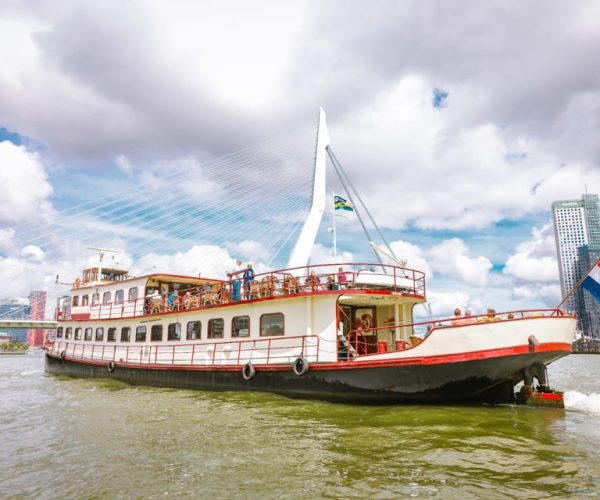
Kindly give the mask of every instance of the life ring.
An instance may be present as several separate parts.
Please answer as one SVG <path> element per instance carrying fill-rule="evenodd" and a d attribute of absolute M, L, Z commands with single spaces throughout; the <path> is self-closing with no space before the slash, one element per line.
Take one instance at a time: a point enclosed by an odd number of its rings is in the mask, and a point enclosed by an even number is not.
<path fill-rule="evenodd" d="M 64 360 L 66 356 L 66 352 L 64 350 L 60 352 L 60 356 L 59 354 L 61 360 Z"/>
<path fill-rule="evenodd" d="M 116 364 L 115 364 L 114 360 L 110 360 L 107 365 L 107 369 L 108 373 L 110 373 L 114 372 L 115 368 L 116 368 Z"/>
<path fill-rule="evenodd" d="M 73 284 L 74 289 L 75 288 L 79 288 L 81 283 L 81 282 L 80 278 L 76 278 L 76 279 Z"/>
<path fill-rule="evenodd" d="M 251 362 L 249 362 L 244 365 L 242 372 L 243 379 L 247 381 L 252 379 L 255 375 L 256 371 L 254 367 Z"/>
<path fill-rule="evenodd" d="M 367 330 L 372 328 L 373 324 L 373 319 L 371 315 L 369 314 L 362 314 L 361 318 L 363 329 Z"/>
<path fill-rule="evenodd" d="M 306 374 L 308 372 L 309 368 L 309 364 L 307 360 L 302 357 L 298 357 L 294 362 L 293 367 L 293 371 L 296 376 L 302 376 Z"/>

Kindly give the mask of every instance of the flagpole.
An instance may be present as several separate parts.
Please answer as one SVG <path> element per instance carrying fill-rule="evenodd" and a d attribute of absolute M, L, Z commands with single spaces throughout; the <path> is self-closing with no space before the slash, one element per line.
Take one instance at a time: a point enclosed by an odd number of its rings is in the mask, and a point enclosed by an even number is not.
<path fill-rule="evenodd" d="M 333 242 L 334 258 L 337 257 L 337 239 L 336 230 L 335 211 L 335 201 L 332 213 L 332 218 L 333 224 L 332 228 L 333 236 Z M 335 200 L 335 194 L 332 190 L 332 199 Z"/>
<path fill-rule="evenodd" d="M 590 268 L 585 274 L 572 288 L 555 309 L 559 309 L 568 299 L 584 280 L 595 268 L 600 262 L 600 257 Z"/>

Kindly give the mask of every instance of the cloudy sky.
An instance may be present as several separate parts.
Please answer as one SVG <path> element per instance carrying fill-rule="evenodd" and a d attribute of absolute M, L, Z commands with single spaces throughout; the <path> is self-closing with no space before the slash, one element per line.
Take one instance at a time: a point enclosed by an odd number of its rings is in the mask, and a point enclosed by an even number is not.
<path fill-rule="evenodd" d="M 284 205 L 245 188 L 259 183 L 287 193 L 307 193 L 311 186 L 301 178 L 309 170 L 304 156 L 288 146 L 290 136 L 315 128 L 320 105 L 326 110 L 332 147 L 397 254 L 428 273 L 429 297 L 436 313 L 445 314 L 457 305 L 481 312 L 490 305 L 500 310 L 554 306 L 561 300 L 550 210 L 551 201 L 600 192 L 600 5 L 595 1 L 418 1 L 301 1 L 105 2 L 0 0 L 0 269 L 4 297 L 26 297 L 30 289 L 47 289 L 54 297 L 69 289 L 54 284 L 56 274 L 70 283 L 89 256 L 88 245 L 120 249 L 120 261 L 139 273 L 151 269 L 220 275 L 237 255 L 264 269 L 286 263 L 281 251 L 289 243 L 279 225 L 286 221 L 297 230 L 302 198 Z M 339 220 L 340 259 L 374 260 L 351 218 Z M 330 261 L 333 252 L 326 219 L 313 254 L 314 261 Z M 247 209 L 261 211 L 262 226 L 247 216 Z M 341 190 L 331 172 L 328 189 Z M 149 204 L 169 211 L 153 212 Z"/>

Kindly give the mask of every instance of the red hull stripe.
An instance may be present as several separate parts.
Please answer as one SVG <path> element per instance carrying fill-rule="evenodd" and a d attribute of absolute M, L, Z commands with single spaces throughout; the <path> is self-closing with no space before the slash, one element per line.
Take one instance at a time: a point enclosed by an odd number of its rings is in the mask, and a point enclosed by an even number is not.
<path fill-rule="evenodd" d="M 71 315 L 71 320 L 77 321 L 88 320 L 90 319 L 90 313 L 74 313 L 72 314 Z"/>
<path fill-rule="evenodd" d="M 531 353 L 529 345 L 490 350 L 435 356 L 377 360 L 357 362 L 312 363 L 309 368 L 316 371 L 343 370 L 351 370 L 400 366 L 448 364 L 527 354 Z M 116 364 L 133 368 L 159 370 L 238 371 L 242 369 L 242 365 L 174 365 L 130 363 L 121 363 L 115 359 Z M 546 352 L 568 353 L 572 352 L 572 345 L 568 343 L 546 343 L 535 346 L 535 353 Z M 255 365 L 261 371 L 289 371 L 292 366 L 289 362 L 285 364 Z M 108 360 L 99 361 L 76 358 L 67 355 L 64 359 L 82 364 L 103 365 L 107 364 Z M 46 354 L 58 358 L 56 354 L 48 353 Z"/>

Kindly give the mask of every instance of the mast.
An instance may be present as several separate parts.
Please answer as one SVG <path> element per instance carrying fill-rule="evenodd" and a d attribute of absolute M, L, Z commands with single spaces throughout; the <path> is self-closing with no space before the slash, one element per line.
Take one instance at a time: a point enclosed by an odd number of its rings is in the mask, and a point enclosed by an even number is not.
<path fill-rule="evenodd" d="M 326 202 L 326 178 L 325 171 L 327 154 L 326 149 L 329 144 L 329 138 L 326 121 L 326 116 L 324 111 L 321 107 L 320 112 L 315 157 L 312 200 L 310 211 L 305 221 L 299 237 L 288 261 L 287 268 L 303 267 L 307 265 L 314 242 L 320 225 Z"/>

